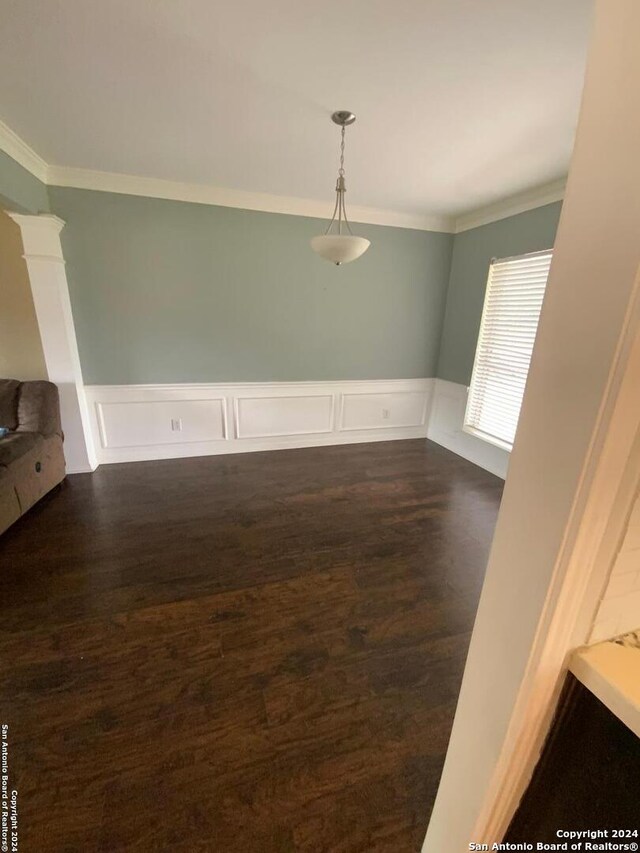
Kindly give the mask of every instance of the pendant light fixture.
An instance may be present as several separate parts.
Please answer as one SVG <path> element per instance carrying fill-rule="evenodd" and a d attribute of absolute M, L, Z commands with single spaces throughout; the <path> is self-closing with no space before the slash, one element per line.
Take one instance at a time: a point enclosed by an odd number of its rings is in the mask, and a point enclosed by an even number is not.
<path fill-rule="evenodd" d="M 331 117 L 333 122 L 341 127 L 340 163 L 336 186 L 336 200 L 332 218 L 324 234 L 312 238 L 311 247 L 319 255 L 337 265 L 350 262 L 360 257 L 370 247 L 370 241 L 365 238 L 353 235 L 346 214 L 344 196 L 346 191 L 344 163 L 345 135 L 346 127 L 354 123 L 356 118 L 354 114 L 348 111 L 338 111 L 333 113 Z"/>

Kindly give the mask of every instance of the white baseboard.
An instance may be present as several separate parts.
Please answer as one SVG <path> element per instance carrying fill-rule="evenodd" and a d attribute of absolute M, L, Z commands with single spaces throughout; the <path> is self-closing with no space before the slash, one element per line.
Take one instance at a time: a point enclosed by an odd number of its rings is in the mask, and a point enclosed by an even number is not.
<path fill-rule="evenodd" d="M 467 386 L 440 379 L 434 379 L 431 410 L 428 426 L 428 438 L 505 480 L 510 456 L 509 452 L 462 431 L 468 391 Z"/>
<path fill-rule="evenodd" d="M 426 438 L 434 380 L 429 379 L 325 382 L 240 383 L 106 386 L 85 386 L 85 392 L 89 407 L 92 433 L 99 463 L 136 461 L 414 438 Z"/>

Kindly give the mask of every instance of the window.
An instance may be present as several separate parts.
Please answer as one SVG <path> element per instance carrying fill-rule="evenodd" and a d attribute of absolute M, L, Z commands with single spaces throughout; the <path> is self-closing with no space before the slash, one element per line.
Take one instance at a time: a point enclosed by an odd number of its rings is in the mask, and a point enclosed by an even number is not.
<path fill-rule="evenodd" d="M 508 450 L 512 447 L 516 430 L 553 251 L 549 250 L 520 256 L 493 260 L 490 268 L 481 324 L 464 422 L 465 431 Z"/>

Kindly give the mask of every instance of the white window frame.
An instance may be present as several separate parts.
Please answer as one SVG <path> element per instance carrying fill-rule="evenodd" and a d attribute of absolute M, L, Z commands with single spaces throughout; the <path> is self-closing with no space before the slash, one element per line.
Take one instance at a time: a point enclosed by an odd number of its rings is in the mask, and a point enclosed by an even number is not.
<path fill-rule="evenodd" d="M 465 409 L 462 431 L 466 433 L 509 452 L 512 450 L 513 444 L 503 438 L 484 431 L 469 423 L 473 400 L 473 393 L 474 385 L 477 380 L 482 348 L 486 338 L 489 334 L 487 330 L 487 316 L 492 284 L 492 273 L 495 265 L 549 255 L 551 264 L 553 248 L 502 258 L 492 258 L 490 263 L 479 334 L 477 342 L 471 381 L 467 391 L 467 403 Z M 534 345 L 537 332 L 537 324 L 534 336 Z M 530 366 L 530 359 L 527 368 L 527 374 Z M 522 398 L 520 398 L 520 407 L 522 402 Z"/>

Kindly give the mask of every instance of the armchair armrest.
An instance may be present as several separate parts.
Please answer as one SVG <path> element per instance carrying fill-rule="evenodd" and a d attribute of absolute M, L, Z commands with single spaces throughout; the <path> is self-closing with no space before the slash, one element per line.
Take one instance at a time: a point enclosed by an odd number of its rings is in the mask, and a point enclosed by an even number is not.
<path fill-rule="evenodd" d="M 55 384 L 47 381 L 28 381 L 22 383 L 20 387 L 18 405 L 18 431 L 39 433 L 46 436 L 57 434 L 62 437 L 58 389 Z"/>

